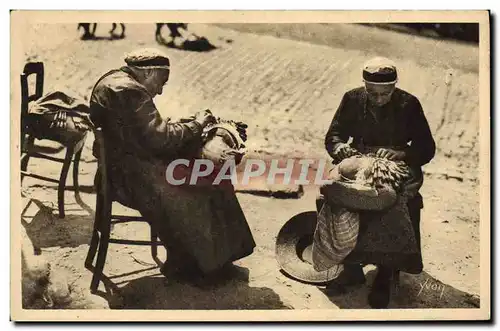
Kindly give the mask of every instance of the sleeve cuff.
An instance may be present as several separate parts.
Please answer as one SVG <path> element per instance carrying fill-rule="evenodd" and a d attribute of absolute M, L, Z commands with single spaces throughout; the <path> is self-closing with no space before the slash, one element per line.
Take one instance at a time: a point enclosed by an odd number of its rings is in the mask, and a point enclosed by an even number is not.
<path fill-rule="evenodd" d="M 203 128 L 201 124 L 196 121 L 193 121 L 186 124 L 188 127 L 192 132 L 194 136 L 201 136 L 202 132 L 203 132 Z"/>

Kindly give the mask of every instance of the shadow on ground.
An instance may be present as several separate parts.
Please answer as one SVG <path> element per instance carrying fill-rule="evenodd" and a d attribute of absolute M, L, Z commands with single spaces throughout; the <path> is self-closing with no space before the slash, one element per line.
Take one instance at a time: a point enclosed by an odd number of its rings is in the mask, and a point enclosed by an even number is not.
<path fill-rule="evenodd" d="M 435 308 L 479 308 L 479 298 L 443 283 L 430 275 L 425 271 L 420 274 L 416 275 L 401 273 L 400 280 L 399 291 L 391 293 L 391 302 L 388 308 L 396 309 Z M 342 309 L 371 309 L 367 302 L 367 297 L 376 274 L 376 270 L 372 270 L 366 274 L 367 283 L 347 294 L 336 296 L 329 296 L 330 301 Z"/>
<path fill-rule="evenodd" d="M 71 214 L 72 212 L 77 211 L 81 212 L 81 209 L 73 209 L 67 206 L 66 208 L 67 216 L 63 219 L 59 218 L 52 208 L 47 206 L 47 204 L 35 199 L 31 199 L 33 212 L 28 209 L 24 212 L 21 218 L 21 222 L 33 244 L 36 249 L 55 247 L 76 247 L 90 242 L 94 219 L 93 214 L 84 212 L 84 214 Z M 89 206 L 88 211 L 92 211 Z"/>
<path fill-rule="evenodd" d="M 198 37 L 197 35 L 195 40 L 185 40 L 181 45 L 177 45 L 172 42 L 168 42 L 162 38 L 157 39 L 158 44 L 162 45 L 167 47 L 185 51 L 198 52 L 209 52 L 218 48 L 212 44 L 208 39 L 204 37 Z"/>
<path fill-rule="evenodd" d="M 219 283 L 208 286 L 200 287 L 179 281 L 170 280 L 159 274 L 141 277 L 122 283 L 114 279 L 106 277 L 104 281 L 106 292 L 100 292 L 99 295 L 109 301 L 111 309 L 188 309 L 193 310 L 204 309 L 293 309 L 283 303 L 279 295 L 272 289 L 265 287 L 252 287 L 248 285 L 249 272 L 247 268 L 235 266 L 225 280 L 221 279 Z"/>
<path fill-rule="evenodd" d="M 84 36 L 80 37 L 81 40 L 86 41 L 113 41 L 125 39 L 125 36 L 122 36 L 114 34 L 113 35 L 107 36 L 87 36 L 89 37 Z"/>

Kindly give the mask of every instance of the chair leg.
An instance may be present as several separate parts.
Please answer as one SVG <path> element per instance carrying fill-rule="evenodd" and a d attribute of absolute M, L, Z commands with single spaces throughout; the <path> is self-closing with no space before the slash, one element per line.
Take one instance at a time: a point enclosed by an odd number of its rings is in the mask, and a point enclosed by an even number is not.
<path fill-rule="evenodd" d="M 64 202 L 64 197 L 67 177 L 74 152 L 74 148 L 72 147 L 68 147 L 63 165 L 60 176 L 58 190 L 58 203 L 59 215 L 60 219 L 65 217 Z"/>
<path fill-rule="evenodd" d="M 158 263 L 158 245 L 157 240 L 158 242 L 158 237 L 156 233 L 152 227 L 151 228 L 151 254 L 154 261 Z"/>
<path fill-rule="evenodd" d="M 33 136 L 29 135 L 27 139 L 26 146 L 26 153 L 21 159 L 21 171 L 27 171 L 29 159 L 30 159 L 29 152 L 33 149 L 34 145 L 35 139 Z M 24 175 L 21 175 L 21 184 L 24 177 Z"/>
<path fill-rule="evenodd" d="M 94 228 L 92 235 L 91 241 L 89 245 L 89 249 L 85 260 L 85 265 L 84 263 L 85 268 L 90 269 L 92 268 L 94 259 L 97 252 L 97 250 L 99 242 L 99 235 L 98 231 Z"/>
<path fill-rule="evenodd" d="M 91 269 L 97 250 L 99 243 L 99 231 L 101 227 L 102 221 L 103 204 L 102 197 L 99 193 L 97 193 L 96 206 L 95 216 L 93 229 L 92 236 L 87 255 L 85 262 L 85 266 L 87 269 Z"/>
<path fill-rule="evenodd" d="M 79 183 L 78 179 L 79 169 L 79 164 L 81 157 L 81 155 L 83 150 L 83 146 L 79 151 L 75 153 L 73 164 L 73 184 L 74 188 L 75 196 L 78 196 L 79 194 Z"/>
<path fill-rule="evenodd" d="M 101 237 L 99 241 L 99 246 L 98 248 L 96 265 L 94 270 L 90 288 L 91 293 L 96 293 L 98 288 L 99 283 L 102 276 L 109 244 L 111 226 L 110 217 L 111 213 L 105 211 L 100 215 L 104 217 L 99 221 L 102 221 L 100 225 L 101 233 Z"/>
<path fill-rule="evenodd" d="M 110 231 L 108 230 L 101 233 L 101 237 L 99 242 L 99 246 L 97 254 L 97 259 L 90 287 L 91 293 L 97 293 L 98 286 L 102 276 L 109 244 Z"/>

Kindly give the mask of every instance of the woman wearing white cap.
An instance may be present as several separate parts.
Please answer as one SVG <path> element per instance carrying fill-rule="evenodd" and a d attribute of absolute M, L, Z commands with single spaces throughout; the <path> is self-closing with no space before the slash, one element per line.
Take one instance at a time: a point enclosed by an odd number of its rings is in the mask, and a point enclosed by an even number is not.
<path fill-rule="evenodd" d="M 364 86 L 351 90 L 344 94 L 340 106 L 335 114 L 325 138 L 325 147 L 336 163 L 358 152 L 365 153 L 374 152 L 377 156 L 395 160 L 405 161 L 416 173 L 422 176 L 421 167 L 432 159 L 435 153 L 435 143 L 421 105 L 418 99 L 409 93 L 396 87 L 398 77 L 396 67 L 391 60 L 378 57 L 367 61 L 363 68 Z M 416 198 L 409 201 L 408 206 L 413 227 L 417 241 L 419 253 L 411 257 L 400 255 L 366 251 L 360 252 L 355 249 L 345 260 L 345 271 L 328 286 L 332 291 L 343 290 L 350 285 L 365 283 L 365 278 L 360 264 L 378 264 L 378 272 L 368 299 L 371 306 L 375 308 L 384 308 L 388 306 L 392 279 L 401 271 L 419 273 L 422 269 L 422 259 L 420 249 L 420 209 L 423 208 L 422 198 L 419 193 Z M 353 139 L 351 144 L 346 144 L 349 138 Z M 368 214 L 363 217 L 372 217 Z"/>
<path fill-rule="evenodd" d="M 222 188 L 210 185 L 181 187 L 169 184 L 166 179 L 166 169 L 169 163 L 177 158 L 192 159 L 194 151 L 198 151 L 202 143 L 202 130 L 216 119 L 209 111 L 203 111 L 188 119 L 175 122 L 162 118 L 153 101 L 154 96 L 161 94 L 170 72 L 170 61 L 161 51 L 154 49 L 142 49 L 129 54 L 125 59 L 127 66 L 108 72 L 95 84 L 90 101 L 91 116 L 96 126 L 101 127 L 107 150 L 113 191 L 121 203 L 139 210 L 144 217 L 152 222 L 168 251 L 168 259 L 161 272 L 168 276 L 205 276 L 219 270 L 235 261 L 251 254 L 255 244 L 247 222 L 232 188 Z M 94 151 L 100 150 L 94 146 Z"/>

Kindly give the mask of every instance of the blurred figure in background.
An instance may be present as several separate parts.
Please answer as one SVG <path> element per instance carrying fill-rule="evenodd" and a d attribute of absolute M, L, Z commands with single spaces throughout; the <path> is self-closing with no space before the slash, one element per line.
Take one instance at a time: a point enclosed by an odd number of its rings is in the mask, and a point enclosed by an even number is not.
<path fill-rule="evenodd" d="M 84 33 L 81 38 L 83 40 L 94 39 L 96 38 L 95 33 L 97 27 L 97 23 L 79 23 L 77 29 L 79 31 L 81 27 L 84 31 Z M 112 27 L 110 31 L 109 31 L 111 38 L 113 38 L 117 37 L 121 39 L 125 37 L 125 26 L 123 23 L 119 23 L 122 31 L 120 35 L 115 35 L 114 33 L 117 27 L 117 23 L 112 23 Z"/>
<path fill-rule="evenodd" d="M 91 39 L 95 37 L 95 32 L 97 25 L 96 23 L 79 23 L 77 29 L 78 30 L 80 30 L 81 27 L 84 31 L 84 33 L 81 37 L 82 40 Z"/>
<path fill-rule="evenodd" d="M 123 23 L 119 23 L 121 28 L 121 34 L 117 36 L 121 39 L 125 38 L 125 25 Z M 115 36 L 114 31 L 116 30 L 117 26 L 117 24 L 116 23 L 112 23 L 112 28 L 109 32 L 112 38 L 113 37 Z"/>
<path fill-rule="evenodd" d="M 171 43 L 174 44 L 179 37 L 181 39 L 180 44 L 188 37 L 183 35 L 187 32 L 188 27 L 188 23 L 156 23 L 156 28 L 155 37 L 157 42 L 165 44 Z M 165 40 L 161 34 L 161 30 L 164 25 L 166 25 L 170 31 L 169 36 L 169 40 Z M 186 32 L 182 32 L 183 29 Z"/>

